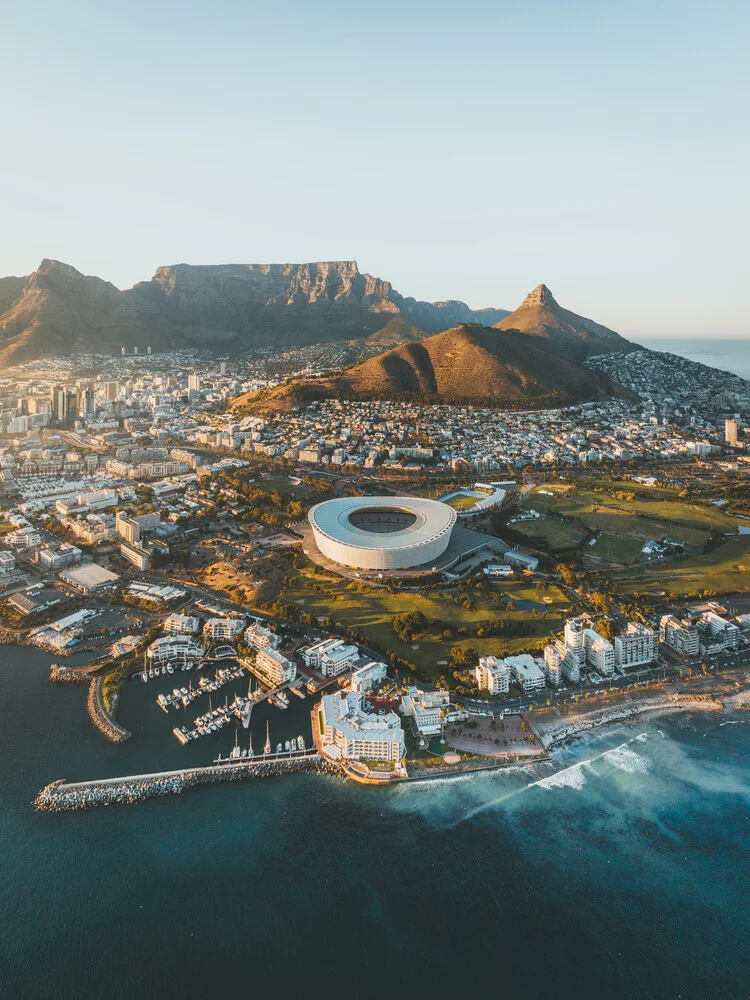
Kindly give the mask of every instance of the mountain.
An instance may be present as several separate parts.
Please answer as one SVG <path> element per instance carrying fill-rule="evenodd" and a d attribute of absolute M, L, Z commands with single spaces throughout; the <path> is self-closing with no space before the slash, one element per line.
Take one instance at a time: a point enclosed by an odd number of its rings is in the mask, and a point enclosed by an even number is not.
<path fill-rule="evenodd" d="M 158 268 L 152 279 L 123 291 L 97 277 L 84 275 L 66 264 L 46 258 L 32 275 L 0 279 L 0 364 L 80 351 L 116 351 L 121 347 L 159 350 L 190 347 L 237 351 L 256 346 L 305 344 L 366 338 L 388 327 L 384 345 L 399 341 L 399 328 L 410 338 L 474 320 L 492 324 L 508 314 L 504 309 L 473 310 L 460 301 L 424 302 L 400 295 L 387 281 L 359 271 L 355 260 L 301 264 L 266 264 L 197 266 L 182 264 Z"/>
<path fill-rule="evenodd" d="M 515 330 L 532 337 L 543 338 L 546 342 L 546 349 L 553 353 L 580 360 L 599 354 L 618 352 L 629 352 L 637 348 L 614 331 L 559 306 L 547 286 L 541 283 L 528 295 L 517 309 L 495 324 L 496 328 L 502 330 Z"/>
<path fill-rule="evenodd" d="M 341 373 L 324 378 L 295 380 L 272 389 L 238 397 L 233 404 L 234 412 L 263 412 L 291 409 L 316 399 L 331 398 L 407 400 L 413 399 L 425 403 L 447 403 L 529 408 L 554 407 L 630 394 L 603 373 L 588 368 L 575 359 L 566 359 L 548 350 L 547 341 L 514 330 L 505 331 L 472 324 L 459 326 L 420 340 L 401 345 Z"/>

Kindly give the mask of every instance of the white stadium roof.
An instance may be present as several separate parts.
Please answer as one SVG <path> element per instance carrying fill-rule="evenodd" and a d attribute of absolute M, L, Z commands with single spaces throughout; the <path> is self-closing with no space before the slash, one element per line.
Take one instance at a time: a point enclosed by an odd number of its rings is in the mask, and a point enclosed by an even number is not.
<path fill-rule="evenodd" d="M 319 549 L 330 558 L 347 565 L 368 568 L 400 568 L 419 565 L 432 560 L 446 548 L 457 516 L 454 509 L 440 502 L 423 498 L 378 496 L 374 497 L 347 497 L 324 502 L 313 507 L 308 516 Z M 413 522 L 399 525 L 397 515 L 392 528 L 383 530 L 384 517 L 389 513 L 411 515 Z M 374 523 L 371 531 L 352 522 L 353 515 L 364 525 L 370 512 Z"/>

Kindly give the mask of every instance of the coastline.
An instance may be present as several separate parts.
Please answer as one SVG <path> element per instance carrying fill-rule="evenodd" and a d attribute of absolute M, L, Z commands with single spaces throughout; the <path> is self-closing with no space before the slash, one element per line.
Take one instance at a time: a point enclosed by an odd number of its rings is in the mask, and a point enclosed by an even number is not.
<path fill-rule="evenodd" d="M 542 744 L 548 752 L 567 746 L 591 732 L 612 724 L 631 721 L 647 714 L 651 716 L 691 711 L 725 712 L 726 704 L 713 695 L 696 692 L 687 692 L 676 695 L 661 695 L 655 698 L 613 707 L 605 707 L 576 716 L 559 717 L 547 723 L 535 721 L 534 728 Z M 740 707 L 741 702 L 737 702 L 733 707 Z M 741 692 L 749 698 L 750 692 Z"/>

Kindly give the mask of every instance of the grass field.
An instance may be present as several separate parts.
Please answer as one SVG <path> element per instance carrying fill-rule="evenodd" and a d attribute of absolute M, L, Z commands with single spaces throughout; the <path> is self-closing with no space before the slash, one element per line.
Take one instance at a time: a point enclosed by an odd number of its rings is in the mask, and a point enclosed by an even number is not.
<path fill-rule="evenodd" d="M 585 536 L 578 527 L 566 524 L 555 519 L 542 518 L 537 520 L 520 521 L 513 523 L 512 528 L 527 539 L 529 546 L 554 553 L 569 550 L 579 544 Z"/>
<path fill-rule="evenodd" d="M 634 562 L 641 556 L 642 543 L 637 538 L 625 537 L 603 533 L 587 551 L 593 554 L 604 557 L 613 562 L 627 564 Z"/>
<path fill-rule="evenodd" d="M 479 501 L 485 498 L 486 494 L 474 496 L 465 493 L 452 496 L 443 501 L 447 505 L 458 511 L 464 511 L 469 510 L 475 507 Z"/>
<path fill-rule="evenodd" d="M 687 503 L 674 498 L 674 492 L 653 489 L 654 497 L 615 498 L 606 492 L 594 492 L 593 486 L 580 490 L 570 486 L 563 491 L 554 483 L 557 488 L 555 497 L 540 494 L 538 490 L 526 497 L 522 504 L 525 509 L 534 509 L 542 513 L 552 511 L 579 519 L 587 528 L 642 541 L 652 539 L 660 541 L 667 536 L 693 547 L 701 547 L 708 539 L 712 531 L 731 532 L 736 530 L 735 521 L 718 508 Z M 624 490 L 640 484 L 606 484 Z"/>
<path fill-rule="evenodd" d="M 709 553 L 698 555 L 675 563 L 653 564 L 638 570 L 617 575 L 618 587 L 625 593 L 642 592 L 658 593 L 662 591 L 679 595 L 687 595 L 709 590 L 718 594 L 749 590 L 750 584 L 750 534 L 730 538 Z"/>
<path fill-rule="evenodd" d="M 277 492 L 283 497 L 288 497 L 300 499 L 310 496 L 312 492 L 310 488 L 304 483 L 297 485 L 291 482 L 288 478 L 278 477 L 269 477 L 256 479 L 252 486 L 272 492 Z"/>
<path fill-rule="evenodd" d="M 533 584 L 509 582 L 486 584 L 482 591 L 471 590 L 471 595 L 476 607 L 468 610 L 455 601 L 453 593 L 441 592 L 425 595 L 402 592 L 389 594 L 387 590 L 362 584 L 353 586 L 337 577 L 322 578 L 303 571 L 285 590 L 281 598 L 320 618 L 330 616 L 336 621 L 362 633 L 371 641 L 398 654 L 435 677 L 448 670 L 439 661 L 451 661 L 451 649 L 455 646 L 476 648 L 480 655 L 521 652 L 533 648 L 538 641 L 559 630 L 570 603 L 561 590 L 552 584 L 547 591 L 541 591 Z M 403 643 L 396 635 L 390 622 L 397 613 L 420 610 L 430 622 L 427 632 L 416 637 L 412 643 Z M 495 618 L 531 623 L 531 636 L 501 636 L 479 639 L 476 635 L 477 624 Z M 493 596 L 503 593 L 520 603 L 533 602 L 555 615 L 545 618 L 532 614 L 531 609 L 507 611 L 493 602 Z M 453 629 L 454 637 L 443 640 L 442 633 L 447 627 Z M 458 634 L 459 628 L 467 628 L 467 635 Z"/>

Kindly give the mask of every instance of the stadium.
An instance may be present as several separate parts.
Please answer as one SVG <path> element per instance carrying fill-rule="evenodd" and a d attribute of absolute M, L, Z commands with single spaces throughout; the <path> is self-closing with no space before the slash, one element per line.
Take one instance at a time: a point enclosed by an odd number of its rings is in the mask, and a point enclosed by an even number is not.
<path fill-rule="evenodd" d="M 325 557 L 341 565 L 360 570 L 400 570 L 432 566 L 448 547 L 457 516 L 454 509 L 438 501 L 408 497 L 349 497 L 322 502 L 311 508 L 308 517 L 316 546 Z"/>

